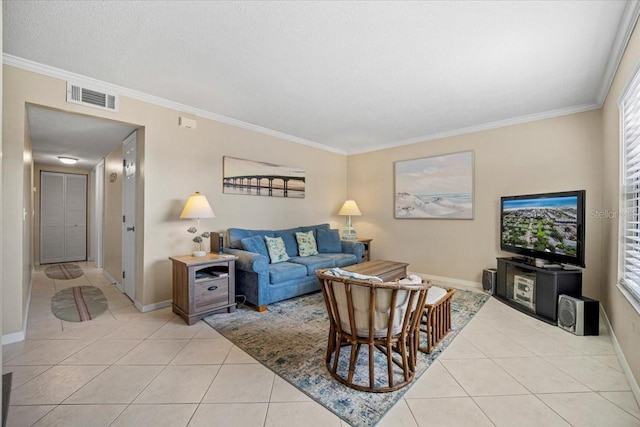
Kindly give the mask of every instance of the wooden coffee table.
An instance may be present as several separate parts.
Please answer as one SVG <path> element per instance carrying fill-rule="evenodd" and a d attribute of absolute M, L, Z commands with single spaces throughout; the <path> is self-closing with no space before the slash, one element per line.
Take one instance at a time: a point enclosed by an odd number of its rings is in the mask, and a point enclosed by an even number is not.
<path fill-rule="evenodd" d="M 379 277 L 385 282 L 394 281 L 397 279 L 401 279 L 406 277 L 408 263 L 404 263 L 384 260 L 372 260 L 342 268 L 342 269 L 352 272 L 360 274 Z"/>

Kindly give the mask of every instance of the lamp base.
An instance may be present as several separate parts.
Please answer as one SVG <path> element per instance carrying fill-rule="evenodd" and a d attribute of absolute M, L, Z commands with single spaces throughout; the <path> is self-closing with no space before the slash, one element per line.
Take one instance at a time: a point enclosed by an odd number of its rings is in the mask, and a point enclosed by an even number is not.
<path fill-rule="evenodd" d="M 343 230 L 342 236 L 342 240 L 357 240 L 357 235 L 355 230 L 351 227 L 345 227 Z"/>
<path fill-rule="evenodd" d="M 192 256 L 195 257 L 203 257 L 207 255 L 206 251 L 193 251 Z"/>

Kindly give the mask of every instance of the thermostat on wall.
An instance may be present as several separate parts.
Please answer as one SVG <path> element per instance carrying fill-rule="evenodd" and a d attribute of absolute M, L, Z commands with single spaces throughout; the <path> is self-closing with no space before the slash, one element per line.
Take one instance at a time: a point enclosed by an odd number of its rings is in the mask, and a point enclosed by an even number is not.
<path fill-rule="evenodd" d="M 179 126 L 191 129 L 196 129 L 197 125 L 196 120 L 180 116 L 179 119 Z"/>

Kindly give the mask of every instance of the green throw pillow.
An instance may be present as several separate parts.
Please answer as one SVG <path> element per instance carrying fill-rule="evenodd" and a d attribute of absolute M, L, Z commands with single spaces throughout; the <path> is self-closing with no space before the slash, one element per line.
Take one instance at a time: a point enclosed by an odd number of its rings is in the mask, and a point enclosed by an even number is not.
<path fill-rule="evenodd" d="M 281 237 L 272 238 L 265 235 L 266 244 L 270 259 L 272 264 L 287 261 L 289 258 L 287 254 L 284 242 Z"/>
<path fill-rule="evenodd" d="M 295 233 L 298 246 L 298 251 L 300 256 L 304 257 L 306 256 L 317 255 L 318 253 L 316 242 L 312 229 L 307 232 L 297 232 Z"/>

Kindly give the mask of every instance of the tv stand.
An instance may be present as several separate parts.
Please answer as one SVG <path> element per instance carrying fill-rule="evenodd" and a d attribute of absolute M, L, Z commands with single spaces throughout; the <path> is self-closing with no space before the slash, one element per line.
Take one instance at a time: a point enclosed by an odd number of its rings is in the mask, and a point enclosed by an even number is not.
<path fill-rule="evenodd" d="M 512 258 L 497 258 L 498 267 L 495 297 L 506 304 L 522 312 L 551 324 L 557 324 L 557 312 L 558 296 L 563 294 L 579 298 L 582 294 L 582 270 L 538 267 L 525 261 Z"/>

